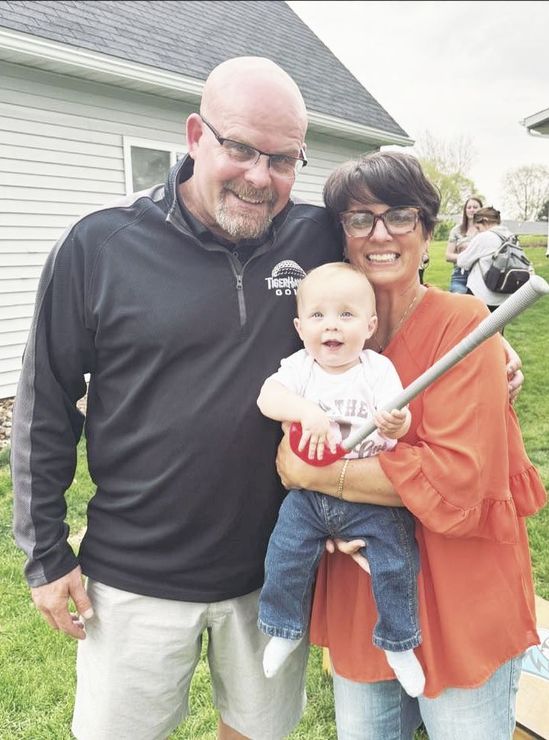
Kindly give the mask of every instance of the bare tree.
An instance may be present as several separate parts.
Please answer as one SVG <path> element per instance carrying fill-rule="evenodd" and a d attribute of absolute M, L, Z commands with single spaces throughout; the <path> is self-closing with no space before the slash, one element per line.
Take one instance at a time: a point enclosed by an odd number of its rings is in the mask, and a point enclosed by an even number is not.
<path fill-rule="evenodd" d="M 476 154 L 471 137 L 462 135 L 449 141 L 436 138 L 430 131 L 426 130 L 419 136 L 414 148 L 419 159 L 431 161 L 440 170 L 447 174 L 456 174 L 466 177 L 470 170 Z"/>
<path fill-rule="evenodd" d="M 549 198 L 549 168 L 542 165 L 531 164 L 510 170 L 503 177 L 503 185 L 505 205 L 515 218 L 522 221 L 535 220 L 538 214 L 542 210 L 545 203 Z"/>
<path fill-rule="evenodd" d="M 412 151 L 420 161 L 428 177 L 438 189 L 441 195 L 441 206 L 440 211 L 443 216 L 462 212 L 463 203 L 467 197 L 478 192 L 473 181 L 467 176 L 475 158 L 476 154 L 471 138 L 467 136 L 459 136 L 449 141 L 437 138 L 427 129 L 418 139 Z"/>

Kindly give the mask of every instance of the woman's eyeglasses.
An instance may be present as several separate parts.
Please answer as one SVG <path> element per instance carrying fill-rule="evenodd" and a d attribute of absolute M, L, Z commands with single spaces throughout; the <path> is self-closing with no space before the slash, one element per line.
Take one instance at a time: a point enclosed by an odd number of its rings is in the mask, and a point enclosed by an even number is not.
<path fill-rule="evenodd" d="M 219 134 L 213 126 L 202 116 L 199 117 L 210 130 L 231 161 L 247 169 L 253 167 L 258 161 L 261 156 L 266 156 L 268 160 L 268 167 L 276 174 L 285 178 L 294 178 L 300 170 L 307 165 L 307 160 L 302 149 L 298 157 L 282 154 L 271 154 L 262 151 L 243 143 L 222 137 Z"/>
<path fill-rule="evenodd" d="M 368 210 L 351 210 L 340 213 L 339 217 L 344 231 L 349 237 L 371 237 L 378 220 L 382 221 L 388 233 L 392 236 L 400 236 L 412 232 L 415 228 L 420 217 L 421 209 L 417 207 L 407 206 L 395 206 L 378 215 Z"/>

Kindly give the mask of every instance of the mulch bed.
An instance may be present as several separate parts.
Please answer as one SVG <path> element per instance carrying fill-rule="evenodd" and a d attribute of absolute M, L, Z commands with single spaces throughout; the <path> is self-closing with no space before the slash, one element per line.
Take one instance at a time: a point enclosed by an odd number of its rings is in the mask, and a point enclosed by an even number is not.
<path fill-rule="evenodd" d="M 9 398 L 5 399 L 0 399 L 0 450 L 9 445 L 11 433 L 11 420 L 12 414 L 13 398 Z"/>
<path fill-rule="evenodd" d="M 14 398 L 7 398 L 5 399 L 0 399 L 0 450 L 1 450 L 9 446 L 10 442 L 12 421 L 12 411 Z M 86 407 L 86 396 L 77 403 L 79 408 L 85 415 Z"/>

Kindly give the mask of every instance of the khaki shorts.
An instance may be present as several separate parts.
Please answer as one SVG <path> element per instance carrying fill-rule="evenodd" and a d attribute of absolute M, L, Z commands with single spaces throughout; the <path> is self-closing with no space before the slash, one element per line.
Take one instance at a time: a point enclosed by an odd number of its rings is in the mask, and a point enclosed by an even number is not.
<path fill-rule="evenodd" d="M 87 589 L 94 608 L 94 617 L 86 623 L 87 638 L 78 644 L 76 699 L 72 730 L 78 740 L 164 740 L 187 715 L 190 683 L 201 653 L 202 633 L 208 629 L 208 658 L 213 690 L 213 701 L 225 724 L 254 740 L 277 740 L 286 736 L 299 721 L 305 706 L 305 675 L 308 650 L 307 639 L 293 652 L 277 675 L 268 679 L 263 675 L 262 654 L 268 638 L 256 627 L 258 591 L 242 597 L 210 604 L 181 602 L 132 594 L 89 580 Z"/>

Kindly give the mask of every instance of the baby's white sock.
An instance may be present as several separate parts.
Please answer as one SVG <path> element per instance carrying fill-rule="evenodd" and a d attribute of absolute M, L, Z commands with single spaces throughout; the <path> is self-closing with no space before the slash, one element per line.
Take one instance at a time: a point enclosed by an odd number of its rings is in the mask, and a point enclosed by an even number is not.
<path fill-rule="evenodd" d="M 270 677 L 274 676 L 287 658 L 297 647 L 303 638 L 296 640 L 292 640 L 275 636 L 270 639 L 265 649 L 263 657 L 263 667 L 266 677 Z"/>
<path fill-rule="evenodd" d="M 397 678 L 408 695 L 416 697 L 423 693 L 425 685 L 425 676 L 421 665 L 415 655 L 413 650 L 409 650 L 397 652 L 385 650 L 386 657 Z"/>

